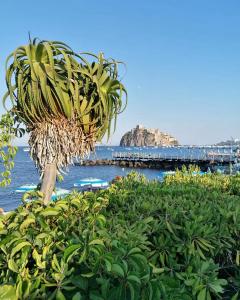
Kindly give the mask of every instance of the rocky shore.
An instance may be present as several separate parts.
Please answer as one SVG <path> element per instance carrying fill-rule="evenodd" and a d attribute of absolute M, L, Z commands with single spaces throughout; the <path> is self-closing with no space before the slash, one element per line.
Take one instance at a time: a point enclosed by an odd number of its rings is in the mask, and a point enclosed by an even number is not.
<path fill-rule="evenodd" d="M 121 161 L 109 159 L 102 159 L 100 160 L 87 160 L 83 161 L 80 163 L 75 163 L 75 165 L 80 166 L 118 166 L 122 167 L 147 168 L 151 168 L 158 169 L 157 165 L 154 163 L 150 165 L 148 163 L 136 161 L 132 162 L 133 161 L 124 161 L 126 160 Z"/>
<path fill-rule="evenodd" d="M 166 170 L 166 171 L 170 170 L 181 169 L 184 165 L 188 167 L 190 165 L 194 164 L 194 162 L 192 161 L 181 161 L 158 161 L 160 162 L 152 161 L 137 161 L 119 160 L 105 159 L 102 159 L 98 160 L 85 160 L 80 163 L 75 163 L 75 166 L 118 166 L 123 168 L 127 167 L 128 168 L 146 168 L 153 169 Z M 211 169 L 213 165 L 214 164 L 198 161 L 196 164 L 202 169 L 200 170 L 207 171 L 209 167 Z"/>

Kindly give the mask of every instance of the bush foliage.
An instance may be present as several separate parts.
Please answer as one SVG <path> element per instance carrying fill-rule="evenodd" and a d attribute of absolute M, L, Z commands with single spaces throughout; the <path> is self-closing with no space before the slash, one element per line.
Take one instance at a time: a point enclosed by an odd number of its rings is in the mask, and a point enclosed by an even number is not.
<path fill-rule="evenodd" d="M 44 207 L 41 201 L 26 203 L 0 220 L 0 299 L 31 299 L 134 300 L 154 300 L 158 299 L 175 300 L 194 299 L 198 300 L 219 299 L 238 299 L 240 294 L 240 196 L 239 192 L 240 176 L 205 175 L 192 177 L 192 173 L 178 172 L 176 176 L 167 177 L 163 183 L 148 181 L 141 175 L 132 172 L 125 178 L 120 178 L 106 191 L 82 194 L 75 192 L 63 199 Z"/>

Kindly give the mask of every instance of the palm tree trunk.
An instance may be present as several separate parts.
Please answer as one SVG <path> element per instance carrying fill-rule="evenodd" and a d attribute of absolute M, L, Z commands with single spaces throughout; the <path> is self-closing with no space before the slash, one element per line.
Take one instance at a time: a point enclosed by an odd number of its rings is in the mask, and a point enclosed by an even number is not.
<path fill-rule="evenodd" d="M 57 172 L 55 163 L 51 163 L 46 165 L 45 169 L 41 186 L 41 190 L 40 190 L 43 194 L 43 202 L 46 206 L 50 200 L 55 186 L 56 180 L 56 174 Z"/>

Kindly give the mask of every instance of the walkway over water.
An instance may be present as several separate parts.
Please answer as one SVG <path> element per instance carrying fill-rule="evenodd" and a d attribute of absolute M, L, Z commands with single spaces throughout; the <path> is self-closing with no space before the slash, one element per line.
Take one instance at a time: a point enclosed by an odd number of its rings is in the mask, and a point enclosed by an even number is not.
<path fill-rule="evenodd" d="M 163 154 L 150 153 L 138 152 L 113 152 L 112 156 L 113 160 L 121 161 L 146 162 L 171 162 L 190 163 L 195 164 L 199 163 L 214 164 L 222 164 L 237 163 L 238 157 L 233 153 L 205 153 L 205 155 L 189 155 L 181 153 L 181 155 Z"/>

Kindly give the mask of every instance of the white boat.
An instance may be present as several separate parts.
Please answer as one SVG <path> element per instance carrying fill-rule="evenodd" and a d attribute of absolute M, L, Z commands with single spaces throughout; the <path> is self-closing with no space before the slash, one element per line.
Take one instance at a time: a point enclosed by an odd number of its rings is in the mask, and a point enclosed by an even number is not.
<path fill-rule="evenodd" d="M 26 184 L 28 185 L 23 185 L 16 189 L 15 192 L 20 193 L 24 193 L 32 191 L 36 189 L 37 187 L 37 185 L 33 184 Z M 52 195 L 51 200 L 55 200 L 70 193 L 70 191 L 65 189 L 60 188 L 56 188 L 56 192 L 55 190 Z"/>
<path fill-rule="evenodd" d="M 161 170 L 160 175 L 164 177 L 170 175 L 175 175 L 176 173 L 176 171 L 162 171 Z"/>
<path fill-rule="evenodd" d="M 201 175 L 203 175 L 211 173 L 212 172 L 195 171 L 194 170 L 191 174 L 194 176 Z"/>
<path fill-rule="evenodd" d="M 159 173 L 161 174 L 160 175 L 164 177 L 167 176 L 171 175 L 175 175 L 176 173 L 176 171 L 163 171 Z M 201 175 L 203 175 L 211 173 L 210 171 L 206 172 L 200 171 L 194 171 L 190 174 L 194 176 Z M 189 173 L 186 173 L 186 175 L 189 175 Z"/>
<path fill-rule="evenodd" d="M 23 185 L 19 187 L 15 190 L 15 192 L 20 193 L 24 193 L 30 191 L 32 191 L 37 188 L 37 185 L 33 184 L 25 184 L 27 185 Z"/>
<path fill-rule="evenodd" d="M 57 187 L 55 192 L 53 192 L 51 199 L 51 200 L 55 201 L 53 200 L 56 200 L 61 197 L 65 196 L 70 193 L 70 190 L 58 188 Z"/>
<path fill-rule="evenodd" d="M 103 189 L 108 187 L 109 185 L 110 184 L 106 181 L 101 179 L 93 178 L 89 177 L 91 178 L 85 178 L 80 180 L 75 183 L 74 184 L 75 187 L 79 187 L 84 189 L 89 188 L 89 189 L 93 188 L 98 189 Z"/>
<path fill-rule="evenodd" d="M 30 152 L 30 148 L 24 148 L 23 151 L 26 152 Z"/>

